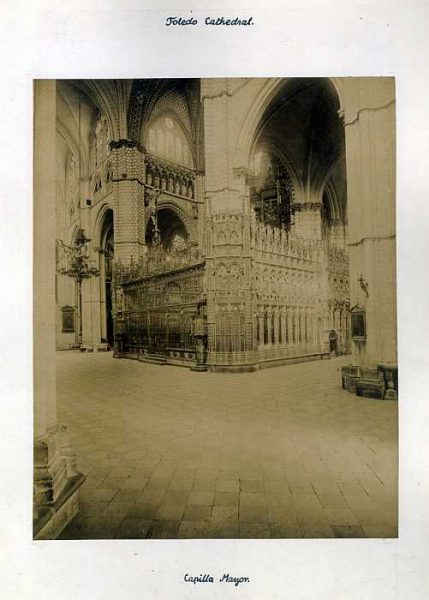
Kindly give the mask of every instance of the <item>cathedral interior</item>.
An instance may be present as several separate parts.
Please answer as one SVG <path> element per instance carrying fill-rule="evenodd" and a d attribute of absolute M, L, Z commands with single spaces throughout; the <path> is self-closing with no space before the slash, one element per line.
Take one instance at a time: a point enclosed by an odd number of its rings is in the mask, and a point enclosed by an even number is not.
<path fill-rule="evenodd" d="M 248 381 L 250 387 L 264 369 L 280 382 L 317 360 L 314 370 L 325 367 L 340 394 L 349 394 L 354 402 L 383 401 L 373 406 L 393 407 L 397 396 L 395 253 L 395 148 L 394 83 L 390 78 L 348 78 L 63 80 L 35 81 L 35 239 L 40 251 L 35 256 L 36 288 L 39 277 L 51 332 L 35 365 L 35 539 L 57 538 L 78 512 L 78 496 L 87 483 L 78 466 L 65 428 L 59 421 L 56 403 L 61 393 L 55 385 L 55 351 L 61 362 L 67 357 L 109 369 L 141 369 L 142 377 L 164 367 L 158 378 L 186 376 L 192 382 Z M 48 365 L 51 375 L 38 382 L 38 369 Z M 53 273 L 49 284 L 43 278 L 45 271 Z M 344 526 L 358 527 L 349 520 Z"/>

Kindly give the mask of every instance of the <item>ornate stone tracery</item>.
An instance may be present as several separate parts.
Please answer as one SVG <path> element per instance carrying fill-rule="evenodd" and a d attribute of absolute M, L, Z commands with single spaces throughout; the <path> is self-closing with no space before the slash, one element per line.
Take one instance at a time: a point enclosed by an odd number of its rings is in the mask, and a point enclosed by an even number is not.
<path fill-rule="evenodd" d="M 194 171 L 150 154 L 146 153 L 145 158 L 146 172 L 145 181 L 148 186 L 152 186 L 177 196 L 183 197 L 187 199 L 193 200 L 195 195 L 194 185 L 195 181 L 195 175 Z"/>
<path fill-rule="evenodd" d="M 91 196 L 96 200 L 103 198 L 110 194 L 112 190 L 113 170 L 113 166 L 111 158 L 111 133 L 109 124 L 105 115 L 98 111 L 94 129 L 91 134 L 92 167 L 90 177 L 91 183 L 90 188 Z"/>

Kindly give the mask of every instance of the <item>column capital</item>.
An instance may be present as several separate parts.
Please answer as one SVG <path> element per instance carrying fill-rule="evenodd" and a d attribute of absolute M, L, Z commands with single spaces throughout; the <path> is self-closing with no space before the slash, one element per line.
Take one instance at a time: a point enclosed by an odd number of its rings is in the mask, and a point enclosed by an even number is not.
<path fill-rule="evenodd" d="M 143 184 L 145 176 L 145 150 L 143 146 L 137 142 L 125 139 L 110 142 L 110 147 L 112 151 L 112 158 L 111 162 L 112 170 L 112 182 L 122 181 L 135 180 Z"/>
<path fill-rule="evenodd" d="M 297 202 L 292 204 L 291 203 L 291 208 L 292 212 L 314 211 L 316 211 L 321 210 L 322 206 L 322 202 Z"/>
<path fill-rule="evenodd" d="M 346 114 L 344 109 L 339 109 L 337 112 L 338 115 L 341 122 L 344 127 L 345 125 L 345 120 Z"/>
<path fill-rule="evenodd" d="M 360 120 L 362 114 L 379 112 L 389 108 L 395 103 L 395 82 L 394 77 L 355 77 L 350 79 L 344 87 L 342 98 L 342 105 L 340 110 L 338 110 L 338 114 L 343 123 L 344 127 L 348 127 L 357 124 Z"/>
<path fill-rule="evenodd" d="M 233 167 L 233 172 L 235 177 L 237 178 L 241 178 L 241 177 L 245 178 L 247 184 L 248 178 L 252 175 L 251 171 L 248 167 L 244 166 Z"/>
<path fill-rule="evenodd" d="M 141 153 L 145 153 L 145 147 L 141 144 L 139 142 L 128 139 L 121 139 L 117 140 L 112 140 L 109 145 L 111 150 L 117 150 L 122 148 L 133 149 L 137 149 Z"/>

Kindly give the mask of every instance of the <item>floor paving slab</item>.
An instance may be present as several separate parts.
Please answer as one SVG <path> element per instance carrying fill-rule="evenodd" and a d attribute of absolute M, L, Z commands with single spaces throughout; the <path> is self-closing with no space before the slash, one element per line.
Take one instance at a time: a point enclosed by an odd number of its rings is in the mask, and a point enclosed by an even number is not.
<path fill-rule="evenodd" d="M 57 397 L 59 421 L 67 427 L 77 458 L 77 466 L 87 476 L 80 497 L 80 512 L 61 535 L 62 539 L 94 539 L 120 537 L 174 538 L 239 537 L 395 537 L 397 530 L 397 402 L 360 398 L 341 389 L 340 367 L 350 362 L 350 357 L 280 367 L 248 374 L 196 374 L 186 369 L 113 359 L 110 353 L 88 354 L 60 352 L 57 361 Z"/>

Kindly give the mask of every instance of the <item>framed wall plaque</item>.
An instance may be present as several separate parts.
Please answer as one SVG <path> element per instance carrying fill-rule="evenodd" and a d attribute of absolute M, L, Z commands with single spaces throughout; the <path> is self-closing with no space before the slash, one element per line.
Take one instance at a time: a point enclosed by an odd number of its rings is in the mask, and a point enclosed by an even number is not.
<path fill-rule="evenodd" d="M 355 341 L 366 341 L 366 327 L 365 310 L 360 308 L 351 311 L 351 319 L 352 339 Z"/>

